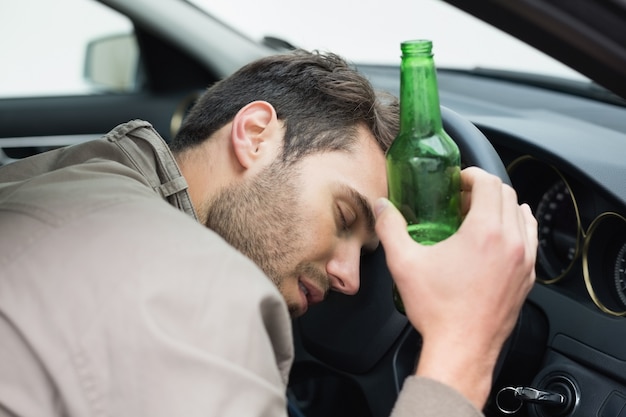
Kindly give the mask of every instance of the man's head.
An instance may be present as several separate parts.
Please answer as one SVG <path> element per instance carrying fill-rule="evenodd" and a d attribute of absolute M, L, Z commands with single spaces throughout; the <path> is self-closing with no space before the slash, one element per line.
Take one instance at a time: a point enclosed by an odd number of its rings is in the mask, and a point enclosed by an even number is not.
<path fill-rule="evenodd" d="M 376 94 L 367 80 L 336 55 L 297 51 L 290 54 L 268 57 L 249 64 L 231 76 L 215 84 L 201 97 L 190 113 L 171 146 L 189 183 L 192 200 L 201 221 L 258 264 L 279 288 L 294 316 L 302 314 L 309 304 L 320 302 L 329 288 L 349 294 L 357 292 L 359 284 L 358 267 L 361 249 L 376 246 L 371 209 L 374 199 L 386 194 L 384 154 L 397 132 L 398 118 L 396 99 Z"/>
<path fill-rule="evenodd" d="M 285 125 L 284 149 L 281 157 L 282 161 L 292 162 L 307 154 L 323 151 L 347 150 L 355 138 L 356 128 L 362 124 L 371 132 L 383 151 L 389 147 L 397 129 L 397 112 L 395 99 L 377 94 L 366 79 L 341 58 L 333 54 L 321 54 L 302 51 L 295 51 L 290 54 L 267 57 L 248 64 L 229 77 L 213 85 L 198 101 L 187 117 L 171 146 L 174 152 L 178 152 L 203 142 L 220 128 L 230 122 L 241 108 L 254 101 L 266 101 L 274 107 L 278 117 Z"/>

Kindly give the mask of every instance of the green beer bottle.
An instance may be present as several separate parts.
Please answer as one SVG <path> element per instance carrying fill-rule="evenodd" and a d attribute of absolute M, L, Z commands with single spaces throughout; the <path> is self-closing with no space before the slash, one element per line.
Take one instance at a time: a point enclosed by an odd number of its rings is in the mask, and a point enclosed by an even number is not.
<path fill-rule="evenodd" d="M 444 130 L 442 124 L 436 73 L 432 51 L 432 42 L 427 39 L 402 42 L 400 101 L 400 130 L 386 156 L 389 199 L 402 213 L 408 224 L 408 232 L 413 239 L 422 244 L 431 245 L 447 238 L 457 230 L 461 221 L 460 196 L 460 153 L 458 147 Z M 404 314 L 404 306 L 394 284 L 394 301 L 397 309 Z"/>

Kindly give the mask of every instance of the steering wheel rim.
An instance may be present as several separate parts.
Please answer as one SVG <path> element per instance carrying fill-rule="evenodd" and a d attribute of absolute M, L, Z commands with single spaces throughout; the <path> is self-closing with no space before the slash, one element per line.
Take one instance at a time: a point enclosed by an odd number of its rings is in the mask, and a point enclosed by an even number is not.
<path fill-rule="evenodd" d="M 363 258 L 361 269 L 361 282 L 365 283 L 356 296 L 347 296 L 337 293 L 331 293 L 325 302 L 312 308 L 306 315 L 294 321 L 293 326 L 296 355 L 290 379 L 290 394 L 308 404 L 312 404 L 312 399 L 301 399 L 311 374 L 321 377 L 332 375 L 340 381 L 339 385 L 351 383 L 363 391 L 362 401 L 368 403 L 368 409 L 374 417 L 389 415 L 403 381 L 415 368 L 421 341 L 419 334 L 414 330 L 405 316 L 396 311 L 392 299 L 392 280 L 385 263 L 384 250 L 380 246 L 373 254 Z M 458 143 L 464 166 L 477 166 L 501 178 L 504 183 L 511 184 L 507 171 L 495 149 L 484 135 L 473 123 L 447 107 L 442 106 L 441 110 L 444 129 Z M 494 382 L 502 366 L 510 345 L 508 340 L 503 348 L 494 373 Z M 329 409 L 317 413 L 307 410 L 306 416 L 322 415 L 333 417 Z M 337 402 L 342 405 L 346 396 L 339 392 Z M 381 293 L 387 293 L 389 297 L 379 297 Z"/>
<path fill-rule="evenodd" d="M 493 146 L 479 129 L 475 125 L 465 118 L 447 107 L 441 106 L 442 119 L 444 128 L 449 135 L 454 139 L 458 146 L 464 163 L 469 166 L 477 166 L 492 174 L 497 175 L 505 184 L 512 185 L 505 166 Z"/>

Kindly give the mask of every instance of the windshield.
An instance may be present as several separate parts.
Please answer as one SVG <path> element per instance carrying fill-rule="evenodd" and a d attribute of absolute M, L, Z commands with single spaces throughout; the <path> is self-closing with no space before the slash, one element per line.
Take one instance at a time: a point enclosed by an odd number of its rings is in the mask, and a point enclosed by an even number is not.
<path fill-rule="evenodd" d="M 439 0 L 363 0 L 357 1 L 319 0 L 308 2 L 295 2 L 291 0 L 267 0 L 262 2 L 247 0 L 232 2 L 209 0 L 190 0 L 196 5 L 254 39 L 261 40 L 265 35 L 279 38 L 297 47 L 335 52 L 354 62 L 364 64 L 398 64 L 400 54 L 399 45 L 401 41 L 418 38 L 425 38 L 433 40 L 436 65 L 440 68 L 447 68 L 468 70 L 479 68 L 513 71 L 583 80 L 587 78 L 533 48 L 469 15 Z"/>

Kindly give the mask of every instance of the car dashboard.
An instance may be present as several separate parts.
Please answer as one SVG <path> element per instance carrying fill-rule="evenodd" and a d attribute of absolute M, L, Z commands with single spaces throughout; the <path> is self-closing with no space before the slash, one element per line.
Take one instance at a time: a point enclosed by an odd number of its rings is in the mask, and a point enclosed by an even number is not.
<path fill-rule="evenodd" d="M 626 283 L 625 275 L 626 256 L 626 197 L 623 180 L 626 176 L 624 161 L 626 135 L 589 121 L 546 111 L 527 111 L 508 116 L 470 116 L 490 140 L 505 163 L 513 186 L 518 194 L 519 201 L 530 205 L 538 221 L 539 246 L 536 268 L 537 282 L 527 302 L 543 317 L 541 323 L 546 345 L 540 349 L 535 347 L 534 360 L 543 355 L 542 363 L 536 363 L 537 372 L 530 385 L 540 389 L 548 389 L 555 384 L 566 384 L 576 405 L 571 405 L 571 415 L 610 415 L 608 409 L 623 408 L 626 389 Z M 532 404 L 530 415 L 555 415 L 547 408 Z M 516 384 L 512 376 L 510 381 L 502 385 Z"/>

